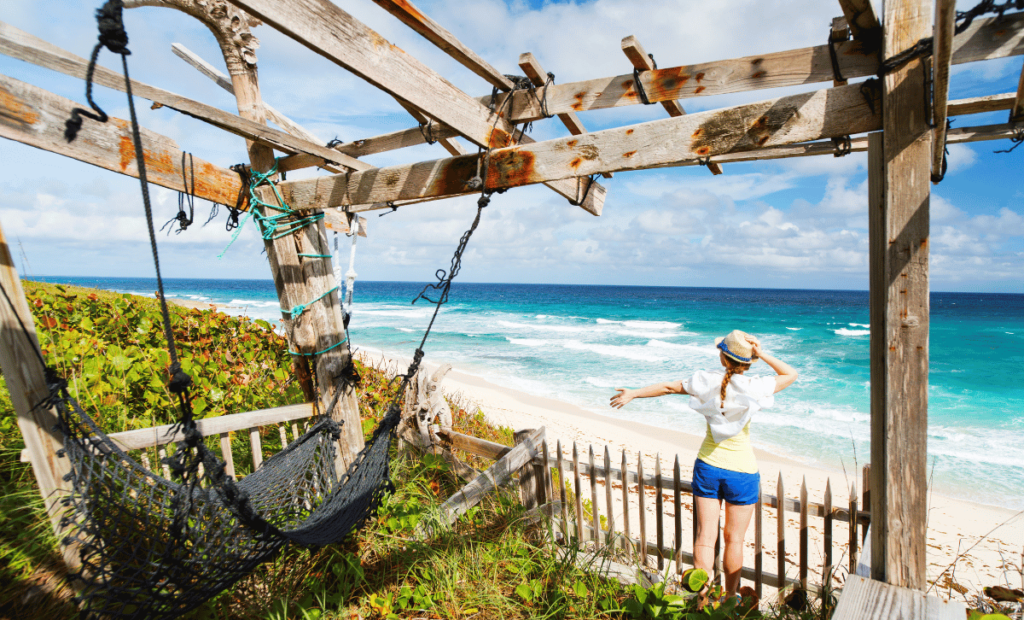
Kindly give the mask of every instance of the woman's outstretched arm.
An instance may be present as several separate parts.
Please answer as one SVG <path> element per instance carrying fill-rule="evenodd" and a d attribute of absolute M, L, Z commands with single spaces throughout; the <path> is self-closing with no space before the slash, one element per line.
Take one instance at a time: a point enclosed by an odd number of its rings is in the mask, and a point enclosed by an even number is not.
<path fill-rule="evenodd" d="M 645 387 L 633 390 L 625 388 L 615 388 L 618 393 L 610 399 L 610 405 L 614 408 L 620 409 L 635 398 L 644 398 L 657 397 L 670 394 L 686 394 L 681 381 L 660 383 L 654 384 Z"/>

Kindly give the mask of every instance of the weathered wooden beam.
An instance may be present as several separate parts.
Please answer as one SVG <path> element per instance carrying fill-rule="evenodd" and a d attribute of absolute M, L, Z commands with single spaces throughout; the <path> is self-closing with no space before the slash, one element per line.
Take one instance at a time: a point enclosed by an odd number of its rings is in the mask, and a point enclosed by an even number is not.
<path fill-rule="evenodd" d="M 315 52 L 352 72 L 392 95 L 410 104 L 427 116 L 447 124 L 478 146 L 493 147 L 507 146 L 512 138 L 508 116 L 498 117 L 486 105 L 464 93 L 430 69 L 327 0 L 294 0 L 285 5 L 273 0 L 228 0 L 233 4 L 256 16 Z M 594 191 L 588 192 L 583 208 L 596 215 L 600 214 L 606 190 L 595 184 Z M 577 196 L 577 188 L 574 182 L 558 181 L 548 185 L 561 195 L 572 200 Z"/>
<path fill-rule="evenodd" d="M 1015 93 L 1006 93 L 1001 94 L 955 100 L 949 102 L 947 112 L 948 116 L 953 116 L 973 114 L 1003 110 L 1009 110 L 1013 109 L 1015 98 Z"/>
<path fill-rule="evenodd" d="M 933 76 L 933 119 L 934 133 L 932 141 L 932 162 L 931 169 L 933 182 L 938 183 L 944 174 L 943 166 L 945 158 L 950 71 L 956 12 L 955 0 L 937 0 L 935 6 L 935 16 L 933 42 L 933 55 L 931 65 Z"/>
<path fill-rule="evenodd" d="M 835 43 L 850 40 L 850 30 L 845 17 L 838 17 L 833 18 L 830 36 L 830 41 Z M 843 80 L 833 79 L 833 86 L 842 86 L 847 84 L 848 80 L 844 76 Z"/>
<path fill-rule="evenodd" d="M 881 26 L 872 6 L 871 0 L 838 0 L 854 39 L 864 42 L 870 48 L 877 49 L 881 41 Z"/>
<path fill-rule="evenodd" d="M 445 52 L 468 69 L 502 91 L 510 91 L 514 85 L 500 72 L 459 41 L 454 35 L 423 13 L 408 0 L 372 0 L 378 5 Z"/>
<path fill-rule="evenodd" d="M 858 84 L 705 112 L 492 151 L 487 187 L 502 188 L 619 170 L 634 170 L 697 160 L 701 158 L 876 130 L 882 125 L 877 98 L 866 97 Z M 367 172 L 280 183 L 279 188 L 288 204 L 300 209 L 352 206 L 354 210 L 364 210 L 354 205 L 464 193 L 467 181 L 476 174 L 476 155 L 383 168 Z"/>
<path fill-rule="evenodd" d="M 37 87 L 0 74 L 0 129 L 0 136 L 44 150 L 59 154 L 115 172 L 134 177 L 138 175 L 129 121 L 111 117 L 107 123 L 84 122 L 76 141 L 69 143 L 64 137 L 64 124 L 73 109 L 82 106 Z M 191 186 L 185 187 L 181 165 L 183 153 L 171 139 L 145 129 L 140 129 L 149 182 L 177 191 L 192 191 Z M 195 195 L 212 202 L 234 206 L 242 186 L 237 173 L 194 157 L 191 162 L 195 172 Z"/>
<path fill-rule="evenodd" d="M 813 47 L 728 60 L 659 69 L 642 73 L 640 80 L 650 101 L 657 102 L 832 81 L 834 77 L 828 45 Z M 1024 12 L 1005 16 L 1001 21 L 996 18 L 978 19 L 965 31 L 954 38 L 952 65 L 1024 54 Z M 547 86 L 547 108 L 550 113 L 577 112 L 640 104 L 640 100 L 634 90 L 632 73 L 618 76 Z M 848 79 L 875 75 L 879 68 L 878 54 L 857 40 L 837 43 L 837 55 L 842 75 Z M 511 120 L 517 123 L 542 118 L 540 104 L 545 88 L 535 94 L 517 92 L 513 94 Z"/>
<path fill-rule="evenodd" d="M 929 281 L 928 277 L 931 138 L 927 97 L 927 64 L 916 58 L 883 77 L 883 117 L 882 174 L 877 165 L 870 166 L 869 193 L 873 200 L 869 245 L 874 251 L 871 280 L 872 366 L 872 442 L 872 579 L 920 591 L 926 587 L 928 342 L 929 326 Z M 883 57 L 888 58 L 912 46 L 932 32 L 933 12 L 931 0 L 890 0 L 885 3 Z"/>
<path fill-rule="evenodd" d="M 229 77 L 225 74 L 180 43 L 172 43 L 172 52 L 176 55 L 229 93 L 234 94 L 234 89 Z M 290 134 L 316 144 L 324 144 L 321 139 L 277 110 L 265 101 L 263 105 L 267 118 L 275 123 Z"/>
<path fill-rule="evenodd" d="M 655 66 L 653 59 L 649 56 L 635 36 L 631 35 L 621 40 L 621 48 L 634 67 L 643 72 L 654 70 Z M 671 117 L 685 116 L 686 111 L 678 100 L 662 101 L 661 104 Z M 707 162 L 707 168 L 714 175 L 720 175 L 723 171 L 720 165 L 714 162 Z"/>
<path fill-rule="evenodd" d="M 456 136 L 443 136 L 439 137 L 435 135 L 435 121 L 426 116 L 411 104 L 399 98 L 395 99 L 420 125 L 419 130 L 424 142 L 429 139 L 439 142 L 445 150 L 454 156 L 463 155 L 467 151 L 453 138 Z"/>
<path fill-rule="evenodd" d="M 953 601 L 944 601 L 936 597 L 928 597 L 922 592 L 890 585 L 852 574 L 847 577 L 843 592 L 832 616 L 833 620 L 878 620 L 898 618 L 902 620 L 962 620 L 967 612 L 964 603 Z"/>
<path fill-rule="evenodd" d="M 132 85 L 133 95 L 146 99 L 189 115 L 233 134 L 263 143 L 287 153 L 310 153 L 321 157 L 328 161 L 356 170 L 371 169 L 370 165 L 322 146 L 221 110 L 133 80 Z M 0 53 L 49 69 L 82 79 L 86 76 L 88 61 L 0 21 Z M 123 75 L 96 64 L 93 79 L 94 83 L 124 92 L 125 86 Z M 93 122 L 86 119 L 85 125 Z"/>
<path fill-rule="evenodd" d="M 1014 100 L 1010 116 L 1010 122 L 1019 122 L 1024 121 L 1024 67 L 1022 67 L 1017 91 Z"/>
<path fill-rule="evenodd" d="M 63 478 L 71 472 L 70 459 L 57 457 L 57 451 L 63 449 L 63 436 L 56 430 L 58 415 L 54 408 L 40 405 L 50 396 L 43 366 L 39 358 L 39 343 L 33 318 L 2 228 L 0 228 L 0 282 L 4 294 L 0 301 L 0 365 L 35 478 L 54 532 L 58 540 L 63 540 L 62 533 L 66 526 L 61 523 L 64 509 L 60 503 L 71 489 L 71 484 Z M 70 571 L 81 565 L 77 545 L 65 546 L 61 543 L 61 553 Z M 0 115 L 0 130 L 10 122 L 19 122 L 18 118 L 12 118 Z"/>
<path fill-rule="evenodd" d="M 445 429 L 441 429 L 437 433 L 441 439 L 445 442 L 445 446 L 466 451 L 477 456 L 494 460 L 504 457 L 513 448 L 504 445 Z"/>
<path fill-rule="evenodd" d="M 547 80 L 547 73 L 532 53 L 527 52 L 520 55 L 519 60 L 519 66 L 535 86 L 543 86 Z M 557 115 L 558 118 L 569 131 L 571 135 L 579 135 L 587 132 L 582 122 L 574 112 L 564 112 Z M 612 178 L 612 173 L 602 173 L 603 178 Z"/>

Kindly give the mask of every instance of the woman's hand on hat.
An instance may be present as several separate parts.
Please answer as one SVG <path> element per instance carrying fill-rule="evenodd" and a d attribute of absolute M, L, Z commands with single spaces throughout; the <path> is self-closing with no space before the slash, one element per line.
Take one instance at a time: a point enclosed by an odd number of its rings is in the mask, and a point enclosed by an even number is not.
<path fill-rule="evenodd" d="M 746 333 L 745 338 L 752 348 L 752 352 L 755 359 L 760 358 L 762 354 L 761 346 L 759 340 L 754 336 Z"/>
<path fill-rule="evenodd" d="M 631 390 L 624 388 L 614 388 L 619 393 L 610 398 L 610 406 L 617 409 L 620 409 L 630 402 L 635 397 Z"/>

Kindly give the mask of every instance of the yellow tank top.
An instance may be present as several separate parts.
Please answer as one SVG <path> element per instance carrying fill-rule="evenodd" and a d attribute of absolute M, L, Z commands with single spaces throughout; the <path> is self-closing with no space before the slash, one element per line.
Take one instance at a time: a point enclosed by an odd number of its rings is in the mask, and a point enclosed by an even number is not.
<path fill-rule="evenodd" d="M 758 468 L 750 441 L 749 422 L 739 433 L 719 443 L 714 442 L 709 425 L 705 437 L 698 453 L 697 458 L 712 466 L 732 471 L 744 473 L 758 473 Z"/>

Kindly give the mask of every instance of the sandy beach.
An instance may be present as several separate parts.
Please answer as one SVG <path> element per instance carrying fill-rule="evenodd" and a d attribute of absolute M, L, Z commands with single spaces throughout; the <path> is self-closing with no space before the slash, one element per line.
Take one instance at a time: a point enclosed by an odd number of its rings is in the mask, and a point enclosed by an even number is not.
<path fill-rule="evenodd" d="M 480 408 L 490 422 L 517 430 L 545 426 L 550 450 L 558 439 L 569 457 L 573 441 L 584 456 L 591 445 L 601 460 L 605 446 L 609 446 L 613 468 L 621 462 L 621 451 L 626 451 L 629 468 L 635 471 L 638 454 L 642 454 L 646 474 L 654 471 L 655 460 L 660 454 L 663 471 L 670 475 L 674 459 L 678 456 L 683 480 L 691 478 L 693 463 L 703 437 L 600 415 L 571 404 L 506 388 L 455 369 L 444 379 L 443 391 Z M 1024 557 L 1024 513 L 933 494 L 929 496 L 927 558 L 929 583 L 938 582 L 931 593 L 958 601 L 988 585 L 1022 586 L 1021 564 Z M 800 485 L 806 479 L 809 501 L 822 503 L 827 481 L 831 481 L 833 506 L 849 506 L 850 485 L 855 481 L 860 493 L 862 472 L 829 471 L 756 449 L 764 493 L 775 495 L 780 476 L 788 498 L 799 499 Z M 810 522 L 810 581 L 820 583 L 823 560 L 822 519 L 811 517 Z M 787 577 L 796 578 L 798 568 L 799 514 L 786 512 Z M 766 509 L 763 526 L 765 570 L 776 572 L 776 509 Z M 833 533 L 834 547 L 833 563 L 840 566 L 835 575 L 840 584 L 850 562 L 844 551 L 849 535 L 846 523 L 837 522 Z M 690 533 L 692 525 L 690 505 L 685 496 L 682 514 L 684 551 L 691 551 Z M 752 525 L 746 539 L 745 566 L 753 566 L 754 533 Z M 616 492 L 613 508 L 618 525 L 622 523 L 621 492 Z M 654 490 L 649 490 L 648 523 L 653 524 Z M 638 506 L 630 506 L 632 524 L 638 523 Z M 666 525 L 665 544 L 671 543 L 673 527 Z M 603 515 L 607 509 L 601 488 L 599 507 Z M 654 525 L 648 525 L 648 540 L 655 542 Z M 369 361 L 381 362 L 381 355 L 367 355 Z M 407 360 L 391 360 L 404 370 Z M 674 516 L 670 503 L 666 503 L 667 516 Z"/>

